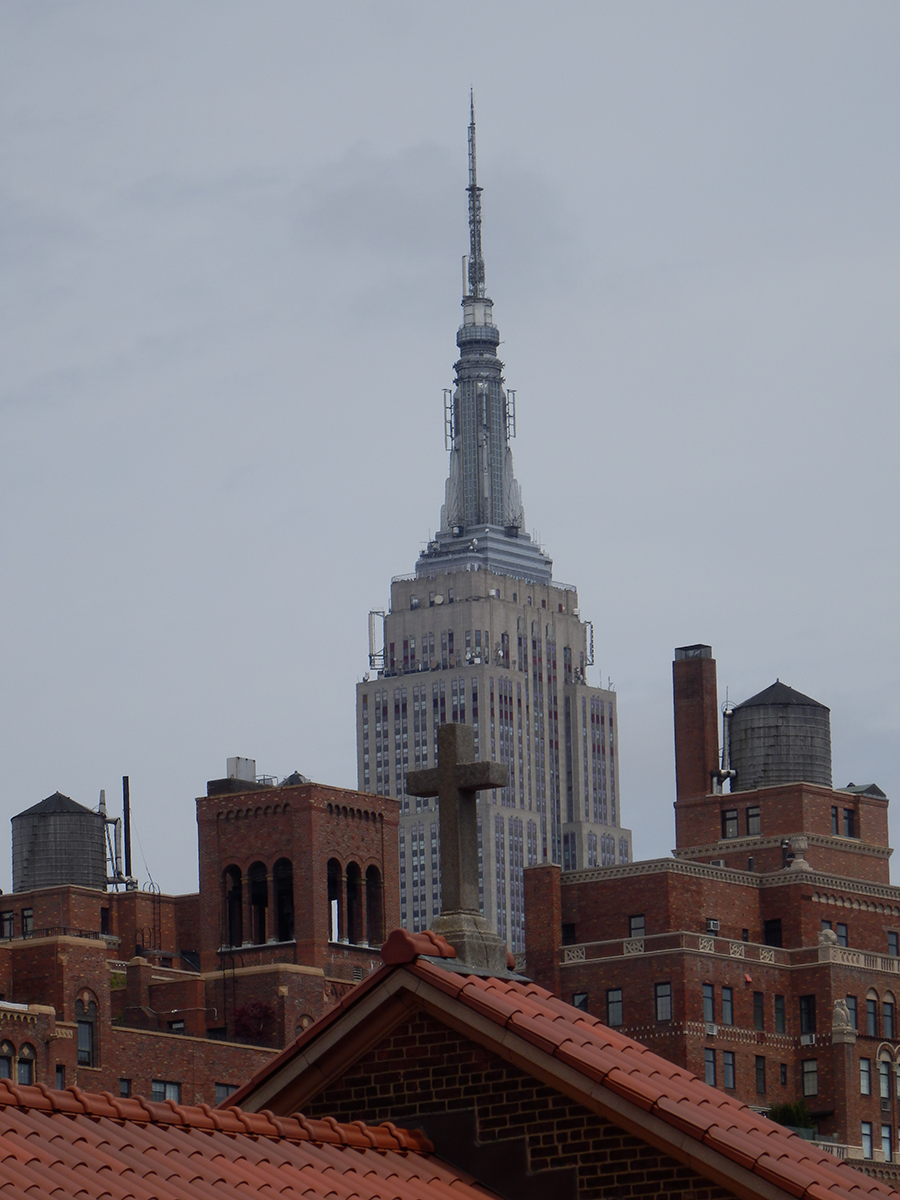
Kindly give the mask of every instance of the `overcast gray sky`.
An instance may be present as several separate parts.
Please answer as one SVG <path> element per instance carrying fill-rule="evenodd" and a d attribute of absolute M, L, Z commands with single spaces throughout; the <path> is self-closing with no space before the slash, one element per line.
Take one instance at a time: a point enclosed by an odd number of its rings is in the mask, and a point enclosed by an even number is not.
<path fill-rule="evenodd" d="M 739 702 L 779 678 L 831 706 L 836 784 L 874 781 L 900 799 L 898 652 L 898 301 L 900 297 L 900 6 L 893 2 L 512 3 L 69 2 L 6 0 L 0 5 L 0 452 L 0 814 L 5 819 L 57 789 L 92 807 L 102 786 L 119 812 L 121 775 L 130 774 L 137 832 L 136 869 L 172 892 L 196 887 L 194 799 L 233 753 L 256 757 L 259 770 L 355 787 L 354 684 L 366 669 L 368 609 L 386 605 L 391 575 L 409 572 L 438 520 L 445 473 L 441 389 L 451 384 L 466 232 L 466 132 L 469 86 L 475 86 L 487 285 L 502 336 L 507 383 L 519 393 L 515 460 L 529 521 L 595 627 L 599 671 L 619 692 L 622 811 L 640 858 L 666 854 L 673 843 L 672 648 L 701 640 L 714 645 L 721 693 Z M 1 842 L 0 886 L 9 887 L 8 842 Z"/>

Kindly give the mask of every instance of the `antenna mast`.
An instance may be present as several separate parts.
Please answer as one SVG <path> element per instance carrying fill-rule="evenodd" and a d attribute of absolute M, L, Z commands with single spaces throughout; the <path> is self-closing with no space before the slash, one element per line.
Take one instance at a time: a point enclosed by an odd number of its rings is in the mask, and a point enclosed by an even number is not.
<path fill-rule="evenodd" d="M 470 252 L 468 264 L 468 275 L 469 295 L 478 298 L 485 297 L 485 277 L 481 243 L 481 189 L 477 184 L 476 161 L 476 139 L 473 90 L 470 90 L 470 124 L 468 130 L 468 149 L 469 183 L 467 190 L 469 198 Z"/>

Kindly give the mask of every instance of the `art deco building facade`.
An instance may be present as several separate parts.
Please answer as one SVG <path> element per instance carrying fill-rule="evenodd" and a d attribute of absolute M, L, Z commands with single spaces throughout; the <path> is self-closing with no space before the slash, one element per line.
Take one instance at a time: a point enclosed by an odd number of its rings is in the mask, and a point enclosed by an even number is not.
<path fill-rule="evenodd" d="M 439 530 L 419 558 L 414 575 L 393 579 L 389 610 L 370 615 L 370 671 L 357 690 L 358 788 L 400 799 L 400 900 L 403 925 L 418 932 L 441 911 L 437 801 L 406 795 L 406 772 L 435 765 L 438 725 L 451 720 L 474 725 L 476 754 L 510 765 L 510 786 L 479 795 L 479 877 L 482 912 L 516 954 L 525 951 L 523 872 L 526 865 L 557 863 L 567 870 L 629 862 L 632 836 L 620 823 L 615 693 L 588 684 L 586 672 L 593 662 L 593 629 L 581 619 L 576 589 L 552 581 L 552 561 L 526 532 L 520 488 L 514 476 L 509 438 L 515 434 L 514 394 L 505 391 L 491 300 L 486 296 L 481 241 L 481 191 L 476 181 L 474 112 L 469 129 L 469 205 L 470 253 L 464 264 L 463 322 L 457 333 L 456 383 L 445 404 L 445 429 L 450 461 Z"/>

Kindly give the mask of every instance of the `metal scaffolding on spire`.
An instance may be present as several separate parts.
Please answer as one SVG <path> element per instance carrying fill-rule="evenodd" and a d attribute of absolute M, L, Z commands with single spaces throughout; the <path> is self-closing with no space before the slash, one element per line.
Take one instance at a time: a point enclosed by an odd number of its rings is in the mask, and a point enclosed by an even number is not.
<path fill-rule="evenodd" d="M 470 90 L 470 124 L 468 128 L 468 150 L 469 184 L 467 189 L 469 201 L 470 252 L 468 264 L 468 284 L 470 296 L 480 298 L 485 297 L 485 276 L 481 240 L 481 189 L 477 184 L 476 159 L 476 135 L 473 90 Z"/>

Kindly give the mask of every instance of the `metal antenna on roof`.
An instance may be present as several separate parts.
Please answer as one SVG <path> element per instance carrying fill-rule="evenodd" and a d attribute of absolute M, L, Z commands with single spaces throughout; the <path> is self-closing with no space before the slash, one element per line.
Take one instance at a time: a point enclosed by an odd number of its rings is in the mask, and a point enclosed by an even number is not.
<path fill-rule="evenodd" d="M 470 124 L 468 130 L 468 148 L 469 184 L 467 189 L 469 200 L 470 252 L 468 264 L 468 279 L 469 295 L 478 298 L 485 296 L 485 276 L 481 240 L 481 189 L 477 184 L 476 155 L 476 137 L 473 89 L 470 89 Z"/>

